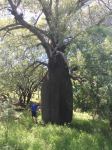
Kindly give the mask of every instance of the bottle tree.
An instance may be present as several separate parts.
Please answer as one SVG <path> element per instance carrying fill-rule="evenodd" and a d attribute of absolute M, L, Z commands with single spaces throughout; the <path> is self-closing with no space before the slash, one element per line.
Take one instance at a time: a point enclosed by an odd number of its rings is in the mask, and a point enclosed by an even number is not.
<path fill-rule="evenodd" d="M 24 1 L 20 0 L 7 0 L 8 8 L 8 9 L 13 16 L 14 16 L 15 22 L 4 27 L 0 30 L 6 30 L 6 32 L 8 32 L 15 29 L 25 28 L 35 35 L 40 42 L 37 46 L 41 46 L 44 48 L 47 55 L 48 61 L 48 66 L 47 64 L 48 72 L 43 81 L 41 92 L 42 110 L 42 117 L 45 123 L 49 122 L 53 123 L 62 124 L 71 122 L 72 120 L 73 100 L 72 85 L 70 77 L 69 72 L 68 64 L 64 54 L 67 46 L 70 42 L 72 40 L 71 35 L 73 35 L 73 31 L 69 34 L 72 27 L 73 26 L 77 26 L 78 21 L 77 18 L 79 11 L 85 5 L 89 0 L 84 0 L 82 1 L 78 0 L 74 1 L 72 0 L 68 1 L 62 0 L 63 1 L 57 0 L 33 0 L 32 3 L 28 0 Z M 29 14 L 29 10 L 34 12 L 31 14 L 37 14 L 37 17 L 33 18 L 32 17 L 32 22 L 26 19 L 27 17 Z M 39 20 L 43 17 L 44 17 L 46 25 L 39 25 Z M 25 11 L 21 11 L 22 4 L 25 10 Z M 27 14 L 25 19 L 24 14 L 23 13 Z M 74 18 L 72 18 L 74 14 L 76 14 Z M 75 19 L 77 20 L 75 25 Z M 79 20 L 81 19 L 79 16 Z M 90 15 L 90 10 L 89 13 Z"/>

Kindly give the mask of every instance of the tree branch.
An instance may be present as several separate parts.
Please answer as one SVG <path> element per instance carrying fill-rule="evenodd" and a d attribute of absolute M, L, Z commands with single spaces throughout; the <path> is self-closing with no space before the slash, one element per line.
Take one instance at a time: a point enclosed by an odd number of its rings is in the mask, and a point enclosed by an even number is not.
<path fill-rule="evenodd" d="M 51 32 L 51 40 L 53 44 L 54 48 L 55 47 L 57 42 L 56 35 L 55 29 L 56 31 L 55 24 L 55 20 L 51 9 L 51 5 L 50 7 L 51 3 L 50 5 L 47 1 L 42 0 L 38 0 L 40 3 L 43 9 L 44 14 L 46 18 L 47 23 Z"/>
<path fill-rule="evenodd" d="M 30 65 L 32 66 L 38 63 L 38 64 L 43 65 L 48 67 L 48 64 L 44 62 L 37 60 L 35 62 Z"/>
<path fill-rule="evenodd" d="M 109 14 L 101 18 L 96 25 L 100 25 L 105 21 L 106 17 L 109 17 L 107 16 L 112 15 L 112 12 L 109 13 Z"/>
<path fill-rule="evenodd" d="M 36 20 L 35 19 L 34 27 L 36 25 L 43 12 L 41 12 L 38 16 Z"/>
<path fill-rule="evenodd" d="M 112 7 L 111 9 L 106 2 L 103 1 L 105 0 L 98 0 L 100 4 L 101 1 L 107 9 L 108 8 L 111 12 L 112 11 Z"/>
<path fill-rule="evenodd" d="M 48 64 L 44 62 L 42 62 L 38 60 L 37 60 L 31 64 L 29 64 L 29 66 L 25 69 L 25 73 L 27 69 L 28 71 L 28 69 L 36 64 L 37 64 L 39 65 L 35 66 L 33 70 L 34 70 L 41 65 L 48 67 Z"/>
<path fill-rule="evenodd" d="M 76 12 L 88 3 L 90 0 L 77 0 L 76 5 Z"/>
<path fill-rule="evenodd" d="M 17 4 L 16 5 L 17 8 L 20 4 L 21 2 L 21 0 L 18 0 Z"/>
<path fill-rule="evenodd" d="M 86 79 L 79 76 L 74 76 L 71 74 L 70 73 L 70 77 L 72 80 L 76 80 L 80 82 L 81 83 L 86 81 Z"/>
<path fill-rule="evenodd" d="M 45 38 L 41 32 L 41 30 L 40 29 L 33 26 L 28 23 L 24 20 L 22 15 L 17 13 L 16 8 L 12 1 L 13 0 L 8 0 L 10 5 L 12 9 L 13 10 L 10 10 L 12 14 L 13 15 L 14 15 L 16 20 L 24 27 L 26 28 L 39 38 L 40 41 L 42 42 L 43 46 L 45 49 L 48 56 L 49 58 L 51 54 L 51 45 L 50 47 L 49 43 L 47 43 Z"/>
<path fill-rule="evenodd" d="M 49 3 L 51 9 L 52 7 L 52 0 L 50 0 L 50 5 Z"/>
<path fill-rule="evenodd" d="M 39 84 L 43 84 L 42 83 L 46 77 L 48 73 L 47 71 L 44 76 L 42 78 L 33 88 L 35 90 L 41 85 Z"/>
<path fill-rule="evenodd" d="M 9 24 L 11 25 L 7 25 L 4 27 L 0 28 L 0 31 L 4 31 L 2 30 L 6 31 L 4 35 L 3 36 L 2 41 L 4 38 L 7 34 L 8 32 L 9 34 L 9 31 L 18 29 L 25 28 L 23 26 L 16 24 Z"/>
<path fill-rule="evenodd" d="M 18 24 L 9 24 L 11 25 L 7 25 L 4 27 L 0 28 L 0 31 L 7 30 L 5 31 L 9 30 L 7 31 L 15 29 L 24 28 L 24 27 Z"/>

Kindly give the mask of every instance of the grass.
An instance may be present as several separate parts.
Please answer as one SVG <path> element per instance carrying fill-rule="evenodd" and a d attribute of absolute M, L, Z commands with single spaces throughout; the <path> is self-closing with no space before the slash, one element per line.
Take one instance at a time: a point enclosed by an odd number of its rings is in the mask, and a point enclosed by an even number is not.
<path fill-rule="evenodd" d="M 94 122 L 91 117 L 91 116 L 86 113 L 75 113 L 72 124 L 68 126 L 67 125 L 61 126 L 53 125 L 49 124 L 43 127 L 40 123 L 41 119 L 39 115 L 39 122 L 38 126 L 37 126 L 33 124 L 29 113 L 25 112 L 22 117 L 19 121 L 14 121 L 10 118 L 7 120 L 0 123 L 0 149 L 3 150 L 112 150 L 112 135 L 110 131 L 109 132 L 108 121 L 101 120 L 103 121 L 95 120 Z"/>

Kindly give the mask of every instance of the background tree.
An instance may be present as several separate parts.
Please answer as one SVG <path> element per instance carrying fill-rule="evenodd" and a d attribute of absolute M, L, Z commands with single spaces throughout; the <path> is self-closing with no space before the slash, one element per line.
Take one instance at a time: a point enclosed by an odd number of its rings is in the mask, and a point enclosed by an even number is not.
<path fill-rule="evenodd" d="M 83 80 L 81 81 L 75 81 L 73 86 L 74 92 L 74 101 L 75 109 L 79 108 L 83 111 L 88 111 L 92 112 L 93 116 L 98 115 L 100 119 L 101 118 L 110 118 L 111 110 L 110 108 L 112 103 L 111 96 L 111 87 L 112 85 L 111 80 L 112 76 L 111 61 L 112 54 L 111 45 L 111 27 L 98 26 L 94 26 L 96 27 L 92 28 L 86 32 L 76 39 L 76 44 L 73 44 L 71 48 L 71 52 L 70 61 L 73 67 L 77 65 L 80 68 L 74 73 L 80 76 Z M 75 56 L 76 61 L 73 61 Z M 75 48 L 76 51 L 74 51 L 74 46 Z M 111 118 L 110 121 L 111 123 Z"/>
<path fill-rule="evenodd" d="M 16 93 L 19 97 L 20 100 L 23 100 L 23 104 L 29 103 L 30 100 L 34 91 L 38 89 L 39 88 L 42 81 L 41 81 L 44 76 L 44 73 L 46 70 L 46 68 L 41 65 L 47 66 L 46 65 L 46 63 L 44 62 L 39 61 L 40 57 L 40 53 L 42 55 L 43 52 L 41 50 L 41 53 L 36 51 L 37 44 L 35 42 L 35 38 L 31 37 L 30 39 L 30 43 L 29 44 L 29 39 L 26 39 L 27 34 L 24 30 L 24 35 L 20 30 L 18 33 L 18 35 L 15 39 L 14 36 L 12 34 L 8 36 L 6 40 L 2 43 L 0 52 L 1 54 L 1 59 L 0 57 L 1 65 L 1 73 L 0 77 L 1 81 L 1 88 L 5 90 L 3 91 L 6 93 Z M 16 38 L 17 42 L 14 44 L 13 42 Z M 24 36 L 22 37 L 20 39 L 20 36 Z"/>

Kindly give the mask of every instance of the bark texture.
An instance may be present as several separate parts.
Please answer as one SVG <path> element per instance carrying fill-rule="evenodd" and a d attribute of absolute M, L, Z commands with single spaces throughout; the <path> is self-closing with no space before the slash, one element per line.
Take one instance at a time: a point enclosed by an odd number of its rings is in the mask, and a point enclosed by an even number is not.
<path fill-rule="evenodd" d="M 49 61 L 48 72 L 48 74 L 45 79 L 42 86 L 41 96 L 42 100 L 42 117 L 44 122 L 47 123 L 49 122 L 59 124 L 70 123 L 72 120 L 73 101 L 72 86 L 69 74 L 68 67 L 63 57 L 60 53 L 55 53 Z"/>

